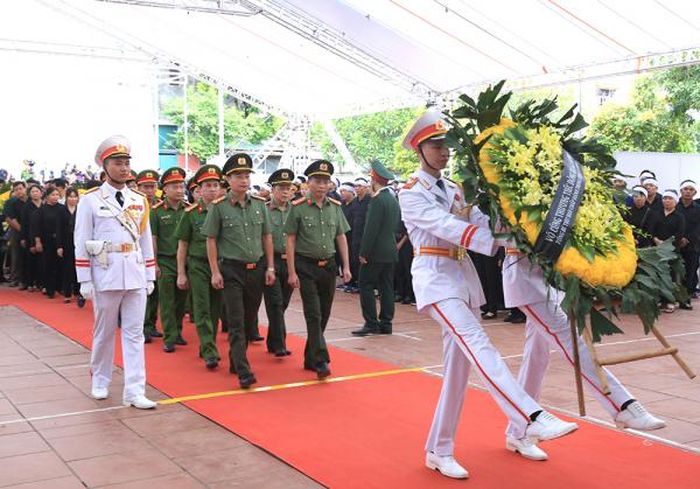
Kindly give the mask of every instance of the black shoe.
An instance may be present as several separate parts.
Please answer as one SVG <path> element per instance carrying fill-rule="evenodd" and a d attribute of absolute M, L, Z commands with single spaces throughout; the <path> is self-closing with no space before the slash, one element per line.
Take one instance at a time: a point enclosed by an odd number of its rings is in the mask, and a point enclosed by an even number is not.
<path fill-rule="evenodd" d="M 77 304 L 79 308 L 83 308 L 85 306 L 86 300 L 84 297 L 80 296 L 79 296 L 77 300 Z"/>
<path fill-rule="evenodd" d="M 287 350 L 283 349 L 282 349 L 275 351 L 274 354 L 275 357 L 283 357 L 287 356 Z"/>
<path fill-rule="evenodd" d="M 379 334 L 379 330 L 377 329 L 372 328 L 368 327 L 365 325 L 360 329 L 352 331 L 351 332 L 352 335 L 357 336 L 363 337 L 365 336 Z"/>
<path fill-rule="evenodd" d="M 148 333 L 144 333 L 144 343 L 147 344 L 151 343 L 152 341 L 151 335 Z"/>
<path fill-rule="evenodd" d="M 394 302 L 397 303 L 399 303 L 403 301 L 403 297 L 399 295 L 396 295 L 395 298 Z"/>
<path fill-rule="evenodd" d="M 687 302 L 683 302 L 679 304 L 680 309 L 687 310 L 693 310 L 693 306 L 691 305 L 689 299 Z"/>
<path fill-rule="evenodd" d="M 178 345 L 184 346 L 188 344 L 188 342 L 180 335 L 179 334 L 175 341 L 175 344 Z"/>
<path fill-rule="evenodd" d="M 326 362 L 319 362 L 316 366 L 315 370 L 316 370 L 318 380 L 322 380 L 330 376 L 331 372 Z"/>
<path fill-rule="evenodd" d="M 400 304 L 402 304 L 406 305 L 415 304 L 415 299 L 413 298 L 408 297 L 404 297 Z"/>
<path fill-rule="evenodd" d="M 250 342 L 259 342 L 264 340 L 265 338 L 262 336 L 258 334 L 255 334 L 250 340 Z"/>
<path fill-rule="evenodd" d="M 155 338 L 159 338 L 163 337 L 163 334 L 157 330 L 154 329 L 151 333 L 151 336 Z"/>
<path fill-rule="evenodd" d="M 218 366 L 218 360 L 215 358 L 209 358 L 211 359 L 207 359 L 205 363 L 206 368 L 211 370 L 217 368 Z"/>
<path fill-rule="evenodd" d="M 257 383 L 257 380 L 253 374 L 249 374 L 249 375 L 242 377 L 239 378 L 239 384 L 241 389 L 247 389 L 254 384 Z"/>
<path fill-rule="evenodd" d="M 28 290 L 28 286 L 25 284 L 21 284 L 18 289 L 18 290 L 25 291 L 23 290 Z"/>
<path fill-rule="evenodd" d="M 513 324 L 520 324 L 525 322 L 527 317 L 523 314 L 519 312 L 509 312 L 505 319 L 504 317 L 504 322 L 509 322 Z"/>
<path fill-rule="evenodd" d="M 379 334 L 384 335 L 391 335 L 392 333 L 392 328 L 381 328 L 380 327 Z"/>
<path fill-rule="evenodd" d="M 165 343 L 163 346 L 163 351 L 167 353 L 170 353 L 175 352 L 175 345 L 170 343 Z"/>
<path fill-rule="evenodd" d="M 497 314 L 489 311 L 490 312 L 485 312 L 481 314 L 482 318 L 482 319 L 486 320 L 495 319 L 497 318 Z"/>

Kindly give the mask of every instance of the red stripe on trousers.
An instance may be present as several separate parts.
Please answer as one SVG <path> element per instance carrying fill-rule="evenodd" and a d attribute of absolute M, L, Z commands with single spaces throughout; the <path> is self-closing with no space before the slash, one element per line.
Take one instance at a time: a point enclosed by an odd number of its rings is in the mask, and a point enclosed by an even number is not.
<path fill-rule="evenodd" d="M 527 311 L 543 326 L 547 333 L 554 337 L 557 344 L 558 344 L 567 360 L 574 366 L 574 362 L 570 357 L 567 350 L 565 349 L 557 335 L 549 329 L 549 328 L 541 318 L 534 312 L 530 306 L 524 306 Z M 607 395 L 596 385 L 582 372 L 581 373 L 582 377 L 585 378 L 588 383 L 606 399 L 607 399 L 617 412 L 620 412 L 620 408 L 613 402 L 611 398 Z M 579 338 L 572 338 L 572 341 L 577 341 Z"/>
<path fill-rule="evenodd" d="M 500 389 L 485 372 L 468 346 L 462 337 L 439 308 L 436 304 L 431 304 L 446 323 L 450 329 L 457 337 L 471 356 L 474 363 L 486 379 L 499 393 L 510 404 L 526 419 L 527 423 L 531 422 L 530 416 L 525 413 L 507 396 Z"/>

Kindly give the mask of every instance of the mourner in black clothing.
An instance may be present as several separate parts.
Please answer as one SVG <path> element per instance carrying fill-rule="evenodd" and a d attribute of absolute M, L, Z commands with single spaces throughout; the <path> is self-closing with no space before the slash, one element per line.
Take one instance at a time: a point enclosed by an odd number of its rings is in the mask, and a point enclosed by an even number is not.
<path fill-rule="evenodd" d="M 8 241 L 10 264 L 10 287 L 20 286 L 20 290 L 24 290 L 28 287 L 23 281 L 23 268 L 25 248 L 21 245 L 22 233 L 22 210 L 28 199 L 26 182 L 21 181 L 15 181 L 12 186 L 12 196 L 5 204 L 4 209 L 4 213 L 8 226 Z"/>
<path fill-rule="evenodd" d="M 60 194 L 57 188 L 51 186 L 46 189 L 45 201 L 33 215 L 30 222 L 30 238 L 33 243 L 40 261 L 40 273 L 43 285 L 49 298 L 54 297 L 60 279 L 61 267 L 63 250 L 58 248 L 58 237 L 61 220 L 65 209 L 63 205 L 58 203 Z"/>
<path fill-rule="evenodd" d="M 677 206 L 677 211 L 684 216 L 685 222 L 685 232 L 679 243 L 681 255 L 684 261 L 685 269 L 686 273 L 684 283 L 689 294 L 696 295 L 696 290 L 698 283 L 698 260 L 700 249 L 700 205 L 693 200 L 697 192 L 697 187 L 695 182 L 691 180 L 686 180 L 680 184 L 681 198 Z M 686 309 L 691 309 L 690 302 L 681 303 L 681 308 Z"/>
<path fill-rule="evenodd" d="M 660 219 L 660 215 L 653 211 L 651 209 L 647 202 L 647 192 L 645 188 L 641 186 L 637 186 L 632 189 L 632 195 L 633 201 L 627 213 L 623 216 L 627 223 L 632 224 L 636 246 L 639 248 L 649 247 L 654 245 L 653 239 Z"/>
<path fill-rule="evenodd" d="M 29 198 L 27 202 L 23 207 L 20 221 L 22 222 L 21 237 L 21 243 L 24 250 L 23 277 L 22 283 L 27 286 L 27 290 L 31 292 L 41 289 L 41 285 L 39 271 L 39 256 L 33 239 L 30 232 L 31 224 L 34 214 L 41 207 L 42 201 L 42 191 L 39 185 L 33 184 L 28 189 Z"/>
<path fill-rule="evenodd" d="M 676 208 L 678 201 L 678 193 L 674 190 L 665 190 L 662 198 L 663 206 L 663 213 L 654 237 L 654 241 L 658 246 L 667 239 L 674 238 L 674 244 L 677 250 L 680 249 L 680 242 L 685 233 L 685 218 Z M 676 306 L 666 303 L 663 306 L 663 312 L 674 312 Z"/>
<path fill-rule="evenodd" d="M 77 281 L 75 263 L 74 236 L 75 218 L 79 195 L 76 189 L 70 187 L 66 192 L 66 201 L 59 225 L 58 238 L 58 248 L 62 253 L 62 293 L 64 297 L 64 302 L 70 302 L 71 297 L 75 295 L 78 300 L 78 306 L 83 308 L 85 301 L 79 293 L 79 284 Z"/>
<path fill-rule="evenodd" d="M 396 235 L 397 246 L 399 254 L 399 258 L 395 273 L 395 302 L 400 302 L 403 304 L 415 304 L 415 297 L 412 284 L 412 278 L 411 269 L 413 258 L 413 247 L 410 241 L 403 221 L 400 221 L 398 231 Z"/>
<path fill-rule="evenodd" d="M 352 240 L 350 244 L 350 263 L 352 278 L 351 283 L 347 285 L 345 292 L 359 292 L 357 285 L 357 278 L 359 275 L 359 252 L 365 225 L 366 215 L 371 197 L 369 193 L 369 182 L 365 177 L 360 177 L 354 180 L 355 189 L 357 196 L 352 205 L 354 206 L 353 213 L 353 221 L 349 222 L 352 232 Z"/>
<path fill-rule="evenodd" d="M 662 196 L 658 194 L 658 181 L 654 177 L 650 177 L 643 180 L 643 186 L 647 191 L 647 201 L 651 209 L 656 212 L 660 215 L 663 214 Z"/>

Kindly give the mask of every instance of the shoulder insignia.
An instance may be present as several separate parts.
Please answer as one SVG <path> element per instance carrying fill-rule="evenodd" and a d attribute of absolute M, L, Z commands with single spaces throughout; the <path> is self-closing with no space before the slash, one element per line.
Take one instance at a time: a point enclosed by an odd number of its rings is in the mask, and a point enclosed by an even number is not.
<path fill-rule="evenodd" d="M 251 198 L 264 202 L 267 202 L 267 199 L 264 198 L 257 195 L 251 195 Z"/>
<path fill-rule="evenodd" d="M 226 199 L 226 195 L 224 195 L 212 201 L 212 204 L 217 204 L 225 200 Z"/>
<path fill-rule="evenodd" d="M 100 188 L 99 185 L 98 187 L 94 187 L 90 189 L 85 191 L 83 194 L 84 195 L 94 192 Z"/>
<path fill-rule="evenodd" d="M 450 179 L 451 178 L 444 177 L 443 179 L 447 181 L 447 182 L 453 186 L 460 187 L 460 185 L 456 182 Z"/>
<path fill-rule="evenodd" d="M 199 203 L 196 202 L 190 205 L 185 208 L 185 212 L 189 213 L 190 212 L 195 209 L 199 206 Z"/>
<path fill-rule="evenodd" d="M 404 184 L 401 190 L 405 190 L 410 189 L 418 182 L 418 178 L 416 177 L 412 177 Z"/>
<path fill-rule="evenodd" d="M 163 205 L 165 201 L 163 200 L 162 200 L 158 202 L 151 207 L 151 210 L 153 210 L 157 209 Z"/>
<path fill-rule="evenodd" d="M 305 202 L 306 201 L 306 197 L 302 197 L 292 202 L 292 205 L 297 206 Z"/>
<path fill-rule="evenodd" d="M 131 189 L 131 191 L 141 196 L 146 197 L 146 195 L 140 191 L 139 190 Z"/>
<path fill-rule="evenodd" d="M 336 205 L 341 205 L 341 202 L 333 198 L 328 197 L 328 200 L 332 203 Z"/>

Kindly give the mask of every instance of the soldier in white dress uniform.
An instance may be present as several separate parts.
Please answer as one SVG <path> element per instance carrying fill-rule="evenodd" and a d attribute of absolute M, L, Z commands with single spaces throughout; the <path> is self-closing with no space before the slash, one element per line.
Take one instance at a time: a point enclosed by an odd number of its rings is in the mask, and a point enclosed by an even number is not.
<path fill-rule="evenodd" d="M 156 403 L 145 397 L 145 373 L 143 324 L 147 295 L 153 291 L 155 276 L 155 263 L 149 219 L 149 205 L 144 195 L 127 187 L 126 182 L 130 177 L 130 143 L 124 136 L 113 136 L 100 143 L 95 156 L 96 163 L 103 168 L 106 178 L 104 183 L 88 192 L 81 198 L 76 211 L 75 236 L 75 263 L 81 294 L 86 298 L 92 298 L 95 318 L 91 360 L 92 384 L 92 396 L 97 399 L 107 399 L 113 369 L 115 334 L 121 317 L 121 336 L 124 365 L 124 380 L 123 403 L 142 409 L 156 408 Z"/>
<path fill-rule="evenodd" d="M 567 362 L 574 366 L 573 343 L 568 317 L 560 307 L 563 296 L 562 292 L 547 285 L 541 268 L 532 264 L 530 260 L 516 249 L 511 242 L 511 247 L 506 247 L 506 254 L 503 265 L 503 288 L 506 307 L 517 307 L 526 315 L 525 340 L 523 359 L 517 381 L 531 397 L 537 400 L 540 396 L 543 378 L 549 363 L 550 350 L 554 350 L 562 354 Z M 646 410 L 607 369 L 604 369 L 611 394 L 605 395 L 587 347 L 579 337 L 578 344 L 583 383 L 588 386 L 601 405 L 611 416 L 618 427 L 642 430 L 653 430 L 665 427 L 664 421 L 651 415 Z M 539 460 L 547 457 L 540 449 L 521 452 L 524 457 Z M 510 423 L 506 431 L 507 444 L 511 444 L 514 437 L 518 434 L 517 427 Z"/>
<path fill-rule="evenodd" d="M 517 439 L 520 446 L 531 445 L 529 438 L 547 440 L 568 434 L 577 428 L 577 424 L 564 422 L 545 411 L 520 387 L 479 323 L 477 309 L 485 302 L 477 273 L 466 253 L 467 249 L 492 256 L 500 244 L 495 241 L 488 227 L 488 218 L 476 209 L 465 206 L 463 193 L 455 183 L 440 177 L 449 159 L 449 151 L 443 142 L 447 127 L 438 112 L 428 111 L 416 121 L 403 142 L 405 148 L 415 150 L 421 162 L 421 168 L 399 193 L 401 211 L 415 255 L 411 271 L 418 310 L 431 316 L 442 326 L 444 370 L 443 386 L 426 446 L 426 466 L 452 478 L 467 478 L 469 473 L 453 458 L 455 436 L 471 366 L 475 367 L 495 401 L 517 429 Z"/>

